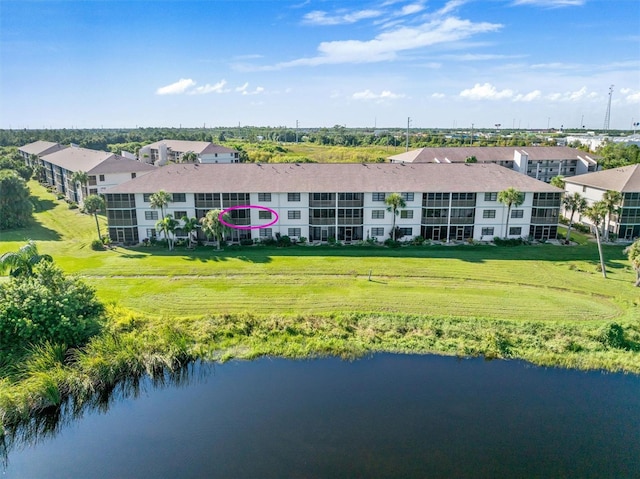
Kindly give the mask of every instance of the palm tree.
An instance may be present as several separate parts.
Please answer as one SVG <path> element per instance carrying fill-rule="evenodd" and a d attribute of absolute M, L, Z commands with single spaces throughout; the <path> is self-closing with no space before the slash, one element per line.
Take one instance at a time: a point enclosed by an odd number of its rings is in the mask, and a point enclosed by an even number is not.
<path fill-rule="evenodd" d="M 158 208 L 161 210 L 161 217 L 163 220 L 165 216 L 164 213 L 164 209 L 172 199 L 172 195 L 164 190 L 159 190 L 159 191 L 149 196 L 150 206 L 155 209 Z"/>
<path fill-rule="evenodd" d="M 197 162 L 198 158 L 198 156 L 195 152 L 191 151 L 189 151 L 185 153 L 180 157 L 180 162 L 183 163 L 193 163 Z"/>
<path fill-rule="evenodd" d="M 228 229 L 228 227 L 220 221 L 220 215 L 222 211 L 218 209 L 209 210 L 205 216 L 200 219 L 203 231 L 207 237 L 215 237 L 217 241 L 217 250 L 221 250 L 221 244 L 224 234 Z M 222 218 L 225 222 L 229 223 L 229 218 L 227 214 L 223 214 Z"/>
<path fill-rule="evenodd" d="M 565 188 L 565 183 L 564 176 L 560 175 L 558 175 L 551 178 L 550 183 L 551 185 L 561 189 L 564 190 Z"/>
<path fill-rule="evenodd" d="M 508 238 L 509 230 L 509 220 L 511 212 L 511 208 L 521 206 L 524 202 L 525 196 L 522 192 L 512 187 L 510 187 L 505 190 L 499 192 L 497 196 L 498 201 L 503 204 L 507 206 L 507 215 L 505 229 L 505 234 L 504 239 Z"/>
<path fill-rule="evenodd" d="M 98 217 L 98 212 L 99 212 L 105 209 L 105 201 L 101 196 L 97 195 L 90 195 L 84 199 L 83 207 L 86 212 L 93 215 L 95 219 L 98 235 L 98 239 L 102 239 Z"/>
<path fill-rule="evenodd" d="M 607 206 L 603 201 L 599 201 L 584 210 L 584 215 L 591 220 L 594 226 L 600 259 L 602 273 L 604 278 L 607 278 L 601 243 L 600 232 L 600 226 L 607 214 Z"/>
<path fill-rule="evenodd" d="M 163 219 L 157 221 L 156 228 L 158 231 L 162 231 L 167 241 L 169 250 L 173 250 L 173 235 L 179 223 L 173 218 L 171 214 L 167 214 Z"/>
<path fill-rule="evenodd" d="M 78 191 L 77 184 L 79 183 L 81 186 L 81 196 L 84 200 L 86 193 L 86 186 L 89 180 L 89 176 L 86 172 L 78 170 L 78 171 L 74 172 L 71 178 L 74 185 L 76 197 L 76 201 L 79 202 L 77 192 Z"/>
<path fill-rule="evenodd" d="M 8 252 L 0 256 L 0 273 L 9 268 L 9 274 L 14 277 L 28 277 L 33 275 L 33 267 L 41 261 L 53 262 L 52 256 L 46 254 L 42 255 L 39 254 L 35 242 L 30 240 L 27 244 L 22 247 L 16 252 Z"/>
<path fill-rule="evenodd" d="M 387 206 L 387 211 L 392 212 L 393 220 L 392 234 L 392 238 L 395 243 L 396 240 L 396 216 L 399 215 L 401 209 L 406 207 L 406 203 L 402 196 L 398 193 L 393 193 L 385 197 L 385 203 Z"/>
<path fill-rule="evenodd" d="M 193 243 L 197 244 L 197 241 L 193 241 L 192 233 L 196 231 L 199 227 L 199 222 L 197 218 L 190 218 L 187 216 L 183 216 L 181 219 L 184 224 L 181 229 L 188 235 L 189 241 L 189 249 Z"/>
<path fill-rule="evenodd" d="M 604 193 L 602 200 L 606 207 L 607 215 L 607 219 L 606 228 L 604 231 L 604 240 L 609 242 L 609 230 L 610 228 L 611 216 L 617 212 L 618 206 L 622 200 L 622 194 L 617 191 L 609 190 Z"/>
<path fill-rule="evenodd" d="M 640 288 L 640 239 L 638 239 L 623 251 L 628 255 L 628 258 L 636 272 L 636 277 L 635 286 Z"/>
<path fill-rule="evenodd" d="M 567 244 L 570 240 L 570 236 L 575 212 L 582 213 L 587 207 L 587 202 L 585 198 L 577 192 L 576 192 L 571 195 L 565 196 L 563 199 L 563 205 L 566 211 L 570 211 L 569 223 L 567 231 L 566 240 Z"/>

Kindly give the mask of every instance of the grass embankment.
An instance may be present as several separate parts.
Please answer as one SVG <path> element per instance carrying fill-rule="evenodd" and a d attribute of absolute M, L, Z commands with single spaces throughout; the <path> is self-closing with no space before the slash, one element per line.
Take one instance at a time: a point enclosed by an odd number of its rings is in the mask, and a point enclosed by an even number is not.
<path fill-rule="evenodd" d="M 78 274 L 95 287 L 110 311 L 104 333 L 90 342 L 86 349 L 70 356 L 55 348 L 44 348 L 30 360 L 6 369 L 0 383 L 0 406 L 6 421 L 57 402 L 69 395 L 81 398 L 136 374 L 151 373 L 198 358 L 207 359 L 249 358 L 265 354 L 292 357 L 335 354 L 349 357 L 379 351 L 452 354 L 524 359 L 536 364 L 640 373 L 640 298 L 633 284 L 634 275 L 619 246 L 604 246 L 609 278 L 605 280 L 597 270 L 598 252 L 592 241 L 572 247 L 543 245 L 510 248 L 489 246 L 429 246 L 400 248 L 307 246 L 284 249 L 255 247 L 230 248 L 218 253 L 213 248 L 179 249 L 171 252 L 158 248 L 120 248 L 96 253 L 89 246 L 97 234 L 93 219 L 54 200 L 39 186 L 31 185 L 38 199 L 35 225 L 27 230 L 0 234 L 0 253 L 16 250 L 29 239 L 36 239 L 40 252 L 51 254 L 66 273 Z"/>

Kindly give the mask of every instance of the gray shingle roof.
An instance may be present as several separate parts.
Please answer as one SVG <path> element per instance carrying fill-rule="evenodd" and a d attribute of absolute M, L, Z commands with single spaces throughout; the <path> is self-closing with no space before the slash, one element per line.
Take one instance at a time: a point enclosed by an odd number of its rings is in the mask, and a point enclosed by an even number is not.
<path fill-rule="evenodd" d="M 163 144 L 175 152 L 184 153 L 191 151 L 199 155 L 201 154 L 228 153 L 235 152 L 235 150 L 218 145 L 215 145 L 209 142 L 201 141 L 173 140 L 162 140 L 145 146 L 154 149 L 158 149 Z"/>
<path fill-rule="evenodd" d="M 88 149 L 79 147 L 72 147 L 44 156 L 41 158 L 45 161 L 61 167 L 71 172 L 82 171 L 92 174 L 119 173 L 150 171 L 155 169 L 156 167 L 134 160 L 128 159 L 116 154 L 109 152 Z"/>
<path fill-rule="evenodd" d="M 624 193 L 635 192 L 640 192 L 640 164 L 611 169 L 565 178 L 565 182 L 573 184 L 587 186 L 603 190 L 611 190 Z"/>
<path fill-rule="evenodd" d="M 152 193 L 161 190 L 173 193 L 234 192 L 256 193 L 261 192 L 458 192 L 496 192 L 511 187 L 528 192 L 560 192 L 558 188 L 503 167 L 491 164 L 311 164 L 173 164 L 109 189 L 107 193 Z"/>
<path fill-rule="evenodd" d="M 144 172 L 156 170 L 158 167 L 135 160 L 125 158 L 119 155 L 113 155 L 100 163 L 90 170 L 86 172 L 91 175 L 102 174 L 123 173 L 140 172 Z"/>
<path fill-rule="evenodd" d="M 40 140 L 35 142 L 25 145 L 18 149 L 30 155 L 34 154 L 38 156 L 52 153 L 67 148 L 55 142 L 41 141 Z"/>

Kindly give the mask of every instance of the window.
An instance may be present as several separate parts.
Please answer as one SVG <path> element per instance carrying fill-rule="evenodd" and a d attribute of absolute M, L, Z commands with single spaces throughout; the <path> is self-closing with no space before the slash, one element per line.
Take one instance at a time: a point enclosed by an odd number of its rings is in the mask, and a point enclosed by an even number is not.
<path fill-rule="evenodd" d="M 270 228 L 261 228 L 259 231 L 259 237 L 262 238 L 272 238 L 272 229 Z"/>
<path fill-rule="evenodd" d="M 271 193 L 258 193 L 258 201 L 261 202 L 271 202 Z"/>
<path fill-rule="evenodd" d="M 186 194 L 184 193 L 173 193 L 172 196 L 172 201 L 175 202 L 186 202 Z"/>
<path fill-rule="evenodd" d="M 510 227 L 509 230 L 509 235 L 521 235 L 521 231 L 523 229 L 520 227 Z"/>
<path fill-rule="evenodd" d="M 385 210 L 372 210 L 372 219 L 384 219 L 385 215 Z"/>
<path fill-rule="evenodd" d="M 155 229 L 146 229 L 146 234 L 148 238 L 156 238 L 156 235 L 157 233 Z"/>
<path fill-rule="evenodd" d="M 288 219 L 301 219 L 301 211 L 299 210 L 292 210 L 288 211 Z"/>
<path fill-rule="evenodd" d="M 145 211 L 145 220 L 158 220 L 158 212 L 156 211 Z"/>
<path fill-rule="evenodd" d="M 413 234 L 413 229 L 410 227 L 401 227 L 403 228 L 399 228 L 399 232 L 404 236 L 412 236 Z"/>
<path fill-rule="evenodd" d="M 272 218 L 272 214 L 270 211 L 260 210 L 258 213 L 259 220 L 260 219 L 270 219 Z"/>
<path fill-rule="evenodd" d="M 523 214 L 524 210 L 519 209 L 515 209 L 511 211 L 511 218 L 523 218 Z"/>
<path fill-rule="evenodd" d="M 585 185 L 584 187 L 583 185 L 582 190 L 583 193 L 587 191 L 587 187 Z"/>
<path fill-rule="evenodd" d="M 379 228 L 372 228 L 371 231 L 371 235 L 374 236 L 384 236 L 384 228 L 383 228 L 377 227 Z"/>
<path fill-rule="evenodd" d="M 187 211 L 175 211 L 174 214 L 174 219 L 179 220 L 181 220 L 183 217 L 188 216 L 187 213 Z"/>
<path fill-rule="evenodd" d="M 288 193 L 287 196 L 288 201 L 291 202 L 300 202 L 300 193 Z"/>
<path fill-rule="evenodd" d="M 414 214 L 413 210 L 401 210 L 400 213 L 400 218 L 407 219 L 412 219 Z"/>
<path fill-rule="evenodd" d="M 104 182 L 105 180 L 105 175 L 101 175 L 103 174 L 99 175 L 99 180 L 100 182 Z"/>
<path fill-rule="evenodd" d="M 301 228 L 288 228 L 288 236 L 293 237 L 300 237 L 301 235 Z"/>
<path fill-rule="evenodd" d="M 483 218 L 495 218 L 496 216 L 496 210 L 484 210 L 483 213 Z"/>
<path fill-rule="evenodd" d="M 401 193 L 401 197 L 406 201 L 414 201 L 414 193 Z"/>
<path fill-rule="evenodd" d="M 386 194 L 384 193 L 372 193 L 372 201 L 379 202 L 384 202 L 385 200 Z"/>
<path fill-rule="evenodd" d="M 133 172 L 131 174 L 131 179 L 132 179 L 136 178 L 136 174 L 137 173 Z"/>
<path fill-rule="evenodd" d="M 484 201 L 497 201 L 497 192 L 490 192 L 484 194 Z"/>
<path fill-rule="evenodd" d="M 153 194 L 151 193 L 143 193 L 143 201 L 147 203 L 150 202 L 150 196 Z"/>
<path fill-rule="evenodd" d="M 92 188 L 90 189 L 89 190 L 89 194 L 92 195 L 97 194 L 99 190 Z"/>
<path fill-rule="evenodd" d="M 494 234 L 494 228 L 492 227 L 484 227 L 486 228 L 482 228 L 481 235 L 484 236 L 493 236 Z"/>

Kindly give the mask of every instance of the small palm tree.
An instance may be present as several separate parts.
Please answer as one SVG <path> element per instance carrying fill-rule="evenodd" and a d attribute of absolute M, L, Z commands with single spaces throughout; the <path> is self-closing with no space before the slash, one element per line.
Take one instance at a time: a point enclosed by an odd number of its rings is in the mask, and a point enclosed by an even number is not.
<path fill-rule="evenodd" d="M 509 230 L 509 220 L 511 212 L 511 207 L 517 207 L 523 204 L 525 197 L 523 193 L 512 187 L 510 187 L 505 190 L 499 192 L 497 198 L 499 202 L 507 206 L 507 215 L 505 229 L 505 234 L 504 239 L 508 238 Z"/>
<path fill-rule="evenodd" d="M 622 194 L 617 191 L 609 190 L 604 193 L 602 200 L 606 208 L 607 214 L 607 218 L 606 229 L 604 229 L 604 240 L 609 242 L 609 232 L 611 219 L 612 215 L 616 213 L 618 209 L 618 207 L 622 200 Z"/>
<path fill-rule="evenodd" d="M 551 185 L 561 189 L 564 190 L 565 188 L 565 183 L 564 176 L 560 175 L 558 175 L 551 178 L 550 183 Z"/>
<path fill-rule="evenodd" d="M 90 195 L 84 199 L 83 207 L 85 211 L 89 214 L 93 215 L 95 219 L 98 235 L 98 239 L 102 239 L 98 217 L 98 212 L 105 210 L 105 201 L 101 196 L 97 195 Z"/>
<path fill-rule="evenodd" d="M 189 241 L 189 248 L 193 244 L 197 244 L 197 241 L 194 240 L 192 234 L 194 232 L 200 227 L 199 222 L 197 218 L 190 218 L 187 216 L 183 216 L 181 219 L 183 223 L 182 230 L 188 235 Z"/>
<path fill-rule="evenodd" d="M 157 221 L 156 226 L 156 230 L 163 232 L 164 236 L 167 241 L 169 250 L 173 250 L 173 235 L 179 223 L 173 218 L 171 214 L 167 214 L 163 219 Z"/>
<path fill-rule="evenodd" d="M 183 163 L 193 163 L 197 162 L 198 158 L 198 156 L 195 152 L 191 151 L 189 151 L 185 153 L 180 157 L 180 162 Z"/>
<path fill-rule="evenodd" d="M 0 273 L 9 268 L 9 274 L 14 277 L 26 277 L 33 276 L 33 267 L 41 261 L 53 262 L 52 256 L 46 254 L 42 255 L 39 254 L 35 242 L 30 240 L 27 244 L 23 246 L 16 252 L 8 252 L 0 256 Z"/>
<path fill-rule="evenodd" d="M 207 237 L 215 237 L 217 241 L 217 250 L 221 250 L 221 243 L 225 232 L 228 231 L 228 227 L 220 221 L 220 218 L 222 211 L 218 209 L 214 209 L 207 212 L 205 216 L 200 219 L 203 231 Z M 222 218 L 225 222 L 229 223 L 229 218 L 227 214 L 223 214 Z"/>
<path fill-rule="evenodd" d="M 584 210 L 584 215 L 591 220 L 594 226 L 596 238 L 599 254 L 602 273 L 604 278 L 606 278 L 606 270 L 603 256 L 600 233 L 600 227 L 607 213 L 607 206 L 603 201 L 599 201 Z"/>
<path fill-rule="evenodd" d="M 587 202 L 585 198 L 577 192 L 576 192 L 571 195 L 568 195 L 563 198 L 563 205 L 566 211 L 570 211 L 569 223 L 567 231 L 566 240 L 567 244 L 570 240 L 570 236 L 574 216 L 576 212 L 581 213 L 587 208 Z"/>
<path fill-rule="evenodd" d="M 401 194 L 397 193 L 392 193 L 385 198 L 385 203 L 387 206 L 387 211 L 392 212 L 393 221 L 392 234 L 392 238 L 395 243 L 396 240 L 396 216 L 400 214 L 400 209 L 404 208 L 406 207 L 406 203 Z"/>
<path fill-rule="evenodd" d="M 149 199 L 150 201 L 150 206 L 155 209 L 159 208 L 161 212 L 161 217 L 163 220 L 165 216 L 164 209 L 172 199 L 172 195 L 164 190 L 159 190 L 159 191 L 151 195 Z"/>
<path fill-rule="evenodd" d="M 636 272 L 636 277 L 635 286 L 640 288 L 640 239 L 638 239 L 623 251 L 628 255 L 628 258 Z"/>
<path fill-rule="evenodd" d="M 84 198 L 86 195 L 86 186 L 89 180 L 89 177 L 87 173 L 81 170 L 74 172 L 71 178 L 75 189 L 76 201 L 79 202 L 78 195 L 78 190 L 77 185 L 80 184 L 81 197 Z"/>

